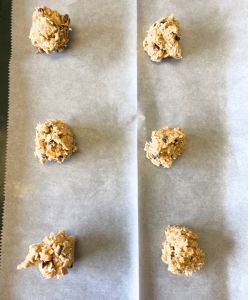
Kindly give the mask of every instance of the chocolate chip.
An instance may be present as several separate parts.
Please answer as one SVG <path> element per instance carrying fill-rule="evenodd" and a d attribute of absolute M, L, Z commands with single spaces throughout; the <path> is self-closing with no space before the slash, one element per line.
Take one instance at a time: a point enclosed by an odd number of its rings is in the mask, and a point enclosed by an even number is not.
<path fill-rule="evenodd" d="M 179 140 L 179 138 L 176 138 L 174 141 L 174 143 L 177 143 Z"/>
<path fill-rule="evenodd" d="M 160 158 L 160 153 L 157 153 L 152 155 L 154 159 L 159 158 Z"/>
<path fill-rule="evenodd" d="M 45 52 L 42 48 L 38 48 L 37 53 L 45 53 Z"/>
<path fill-rule="evenodd" d="M 68 268 L 72 268 L 73 266 L 73 262 L 72 265 Z"/>
<path fill-rule="evenodd" d="M 154 42 L 153 48 L 154 46 L 154 50 L 155 49 L 159 50 L 161 48 L 156 44 Z"/>
<path fill-rule="evenodd" d="M 60 30 L 63 31 L 65 27 L 65 25 L 59 25 Z"/>
<path fill-rule="evenodd" d="M 60 245 L 58 249 L 56 251 L 57 254 L 60 255 L 64 247 L 61 245 Z"/>
<path fill-rule="evenodd" d="M 62 156 L 58 156 L 58 161 L 61 162 L 62 162 L 64 157 Z"/>
<path fill-rule="evenodd" d="M 42 261 L 42 268 L 43 268 L 49 264 L 51 262 L 47 261 Z"/>
<path fill-rule="evenodd" d="M 66 23 L 69 19 L 69 16 L 70 15 L 66 14 L 64 16 L 64 20 Z"/>
<path fill-rule="evenodd" d="M 50 139 L 49 144 L 55 146 L 56 144 L 57 143 L 53 140 L 51 140 Z"/>
<path fill-rule="evenodd" d="M 175 36 L 175 40 L 179 41 L 180 39 L 180 37 L 179 36 Z"/>
<path fill-rule="evenodd" d="M 166 135 L 163 139 L 162 137 L 162 141 L 165 143 L 167 143 L 168 137 Z"/>

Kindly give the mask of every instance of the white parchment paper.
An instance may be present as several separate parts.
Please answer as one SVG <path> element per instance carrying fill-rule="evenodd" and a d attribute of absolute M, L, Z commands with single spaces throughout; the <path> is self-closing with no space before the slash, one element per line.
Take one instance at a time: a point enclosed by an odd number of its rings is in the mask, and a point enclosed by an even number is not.
<path fill-rule="evenodd" d="M 75 0 L 49 1 L 14 0 L 12 19 L 12 57 L 10 69 L 10 101 L 5 213 L 4 220 L 1 287 L 1 300 L 33 299 L 144 299 L 148 300 L 217 299 L 246 299 L 247 237 L 246 163 L 247 123 L 246 75 L 247 53 L 246 34 L 247 1 L 163 1 L 157 0 L 119 1 L 111 0 L 79 1 Z M 68 276 L 61 279 L 44 280 L 36 268 L 16 272 L 16 265 L 23 260 L 31 243 L 39 242 L 48 232 L 64 229 L 77 237 L 76 261 Z M 173 276 L 160 259 L 164 228 L 167 224 L 181 224 L 192 227 L 200 236 L 200 244 L 206 254 L 206 266 L 191 278 Z M 35 55 L 28 37 L 33 9 L 42 3 L 70 15 L 73 29 L 70 48 L 63 53 L 50 55 Z M 79 151 L 62 165 L 50 163 L 42 167 L 33 155 L 36 124 L 50 118 L 59 118 L 69 124 L 75 134 Z M 183 61 L 168 60 L 160 64 L 152 63 L 142 49 L 142 41 L 150 24 L 159 18 L 173 13 L 180 22 L 182 31 Z M 167 125 L 182 127 L 187 134 L 187 149 L 170 170 L 154 167 L 145 157 L 144 144 L 150 137 L 151 131 Z"/>
<path fill-rule="evenodd" d="M 131 38 L 127 33 L 136 28 L 136 14 L 135 5 L 125 1 L 46 1 L 42 3 L 63 13 L 68 13 L 72 21 L 72 40 L 70 48 L 63 53 L 50 55 L 36 55 L 28 37 L 34 8 L 41 5 L 41 1 L 13 1 L 12 28 L 13 38 L 12 42 L 13 52 L 10 73 L 10 107 L 6 193 L 6 202 L 4 224 L 3 258 L 2 299 L 136 299 L 138 292 L 137 194 L 133 192 L 137 189 L 136 162 L 136 105 L 136 31 Z M 68 276 L 61 279 L 44 280 L 36 267 L 22 272 L 16 271 L 16 266 L 27 254 L 29 244 L 40 241 L 48 232 L 65 229 L 67 233 L 77 236 L 76 261 Z M 79 152 L 62 165 L 50 163 L 42 167 L 33 155 L 35 128 L 36 124 L 50 118 L 59 118 L 69 124 L 76 137 Z"/>
<path fill-rule="evenodd" d="M 138 151 L 139 173 L 140 257 L 140 287 L 141 299 L 166 299 L 170 300 L 195 299 L 247 299 L 246 283 L 247 277 L 247 199 L 246 195 L 247 129 L 247 87 L 246 83 L 247 67 L 246 21 L 247 17 L 246 1 L 173 1 L 159 1 L 139 0 L 138 9 L 138 101 L 139 118 L 138 122 L 139 131 Z M 164 227 L 169 224 L 181 224 L 192 227 L 200 236 L 200 244 L 206 253 L 206 266 L 191 278 L 174 276 L 167 272 L 167 266 L 160 261 L 161 250 L 159 246 L 164 237 Z M 183 61 L 167 61 L 159 65 L 150 62 L 144 54 L 141 44 L 147 27 L 160 17 L 173 13 L 181 23 L 183 56 Z M 175 163 L 172 169 L 167 170 L 156 168 L 146 161 L 142 149 L 146 139 L 150 138 L 151 130 L 166 126 L 181 127 L 186 131 L 187 137 L 186 152 Z"/>

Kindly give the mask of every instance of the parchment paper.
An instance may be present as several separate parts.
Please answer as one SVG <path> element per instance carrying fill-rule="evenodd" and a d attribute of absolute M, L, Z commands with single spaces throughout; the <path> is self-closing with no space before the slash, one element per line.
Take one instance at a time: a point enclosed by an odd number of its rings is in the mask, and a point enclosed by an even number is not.
<path fill-rule="evenodd" d="M 247 299 L 246 279 L 247 263 L 247 199 L 246 195 L 247 127 L 246 69 L 247 63 L 246 27 L 247 11 L 246 2 L 224 1 L 157 1 L 140 0 L 138 7 L 138 46 L 145 36 L 145 29 L 159 17 L 173 13 L 181 23 L 183 56 L 183 61 L 167 61 L 159 65 L 154 64 L 147 60 L 142 48 L 138 47 L 138 84 L 139 136 L 138 148 L 139 170 L 140 264 L 140 287 L 141 299 L 166 299 L 170 300 L 195 299 Z M 182 224 L 193 228 L 200 236 L 200 245 L 206 253 L 206 266 L 191 278 L 174 276 L 165 272 L 167 268 L 160 260 L 161 250 L 159 246 L 164 237 L 164 227 L 169 224 Z M 187 144 L 186 151 L 175 163 L 171 170 L 159 169 L 149 164 L 145 159 L 142 149 L 146 139 L 150 139 L 151 131 L 166 125 L 183 128 L 187 135 Z"/>
<path fill-rule="evenodd" d="M 136 299 L 138 292 L 138 237 L 137 197 L 136 154 L 136 72 L 136 33 L 131 37 L 126 34 L 136 28 L 136 16 L 135 3 L 110 1 L 66 1 L 46 1 L 42 3 L 63 13 L 68 13 L 72 21 L 72 44 L 64 53 L 50 55 L 36 55 L 28 37 L 34 8 L 41 5 L 41 1 L 24 1 L 13 1 L 13 51 L 11 65 L 10 105 L 5 217 L 4 222 L 3 263 L 2 294 L 4 299 Z M 44 280 L 36 267 L 22 272 L 16 270 L 16 265 L 26 257 L 29 244 L 40 241 L 49 232 L 61 229 L 77 237 L 76 261 L 68 276 L 61 279 Z M 34 149 L 35 125 L 50 118 L 59 118 L 69 124 L 76 137 L 79 152 L 62 165 L 50 163 L 43 167 L 33 155 Z"/>
<path fill-rule="evenodd" d="M 46 1 L 42 3 L 70 15 L 73 29 L 70 48 L 63 53 L 50 55 L 35 55 L 28 37 L 33 9 L 42 2 L 27 0 L 13 0 L 12 55 L 10 74 L 10 103 L 8 141 L 5 215 L 4 220 L 1 289 L 2 299 L 91 299 L 215 299 L 246 299 L 247 238 L 246 162 L 246 125 L 247 121 L 246 78 L 246 37 L 247 1 L 221 1 L 141 1 L 73 1 Z M 60 229 L 77 236 L 76 262 L 68 275 L 61 279 L 43 280 L 36 268 L 16 272 L 16 265 L 23 260 L 31 243 L 38 242 L 48 233 Z M 160 259 L 164 228 L 167 224 L 182 224 L 192 227 L 200 236 L 200 244 L 206 253 L 206 266 L 191 278 L 177 277 L 170 273 Z M 50 163 L 42 167 L 33 155 L 36 124 L 50 118 L 60 118 L 70 125 L 76 136 L 79 152 L 62 165 Z M 173 13 L 181 23 L 182 33 L 183 61 L 168 60 L 161 64 L 152 63 L 142 49 L 142 41 L 150 24 L 160 17 Z M 145 157 L 144 144 L 150 137 L 151 131 L 164 125 L 181 127 L 187 132 L 187 149 L 170 170 L 154 167 Z"/>

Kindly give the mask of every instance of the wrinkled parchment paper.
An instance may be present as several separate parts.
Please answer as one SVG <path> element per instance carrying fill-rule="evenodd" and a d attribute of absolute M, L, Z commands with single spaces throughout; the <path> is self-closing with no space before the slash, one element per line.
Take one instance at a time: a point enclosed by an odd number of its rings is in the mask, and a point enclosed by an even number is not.
<path fill-rule="evenodd" d="M 2 299 L 26 299 L 150 299 L 246 299 L 247 240 L 246 159 L 246 125 L 247 121 L 246 76 L 247 53 L 246 36 L 247 1 L 187 1 L 114 1 L 49 1 L 13 0 L 12 57 L 10 71 L 10 102 L 5 216 L 4 220 L 1 289 Z M 16 271 L 16 265 L 23 260 L 31 243 L 39 242 L 48 232 L 63 229 L 77 237 L 76 262 L 68 275 L 61 279 L 43 280 L 36 267 L 23 271 Z M 200 244 L 206 253 L 206 267 L 190 278 L 173 276 L 160 259 L 164 228 L 167 224 L 181 224 L 192 227 L 200 236 Z M 43 3 L 71 16 L 73 30 L 70 48 L 61 54 L 37 55 L 28 38 L 33 8 Z M 36 124 L 50 118 L 59 118 L 69 124 L 75 134 L 79 151 L 62 165 L 51 163 L 41 166 L 33 155 Z M 150 24 L 160 17 L 173 13 L 180 22 L 182 30 L 183 61 L 168 60 L 160 64 L 152 63 L 142 49 L 142 41 Z M 156 168 L 145 157 L 143 149 L 145 141 L 150 138 L 151 131 L 164 125 L 181 127 L 187 132 L 187 149 L 170 170 Z"/>

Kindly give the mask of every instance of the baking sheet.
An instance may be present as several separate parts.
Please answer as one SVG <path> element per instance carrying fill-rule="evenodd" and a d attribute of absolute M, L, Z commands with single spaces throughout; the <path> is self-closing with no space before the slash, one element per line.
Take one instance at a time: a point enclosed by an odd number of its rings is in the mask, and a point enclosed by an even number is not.
<path fill-rule="evenodd" d="M 32 12 L 41 2 L 28 0 L 14 1 L 12 17 L 12 58 L 10 68 L 10 101 L 6 185 L 6 200 L 4 220 L 1 287 L 3 299 L 176 299 L 246 299 L 247 271 L 246 158 L 247 89 L 246 80 L 246 39 L 247 1 L 193 1 L 187 5 L 186 1 L 104 1 L 45 1 L 44 4 L 70 15 L 73 29 L 71 47 L 61 54 L 36 55 L 27 37 L 30 29 Z M 40 241 L 43 235 L 61 229 L 77 236 L 77 260 L 69 275 L 60 280 L 42 280 L 37 268 L 17 272 L 15 267 L 27 254 L 29 244 Z M 206 253 L 206 266 L 191 278 L 177 277 L 167 272 L 167 268 L 160 259 L 164 227 L 169 224 L 182 224 L 192 227 L 200 236 L 200 244 Z M 33 156 L 35 128 L 36 124 L 49 118 L 60 118 L 69 124 L 76 136 L 79 152 L 61 166 L 52 163 L 42 167 Z M 152 63 L 143 51 L 141 44 L 149 25 L 160 17 L 172 13 L 181 21 L 182 34 L 183 61 L 168 60 L 161 64 Z M 166 125 L 183 127 L 187 134 L 187 149 L 170 170 L 156 168 L 145 158 L 143 147 L 152 130 Z"/>

